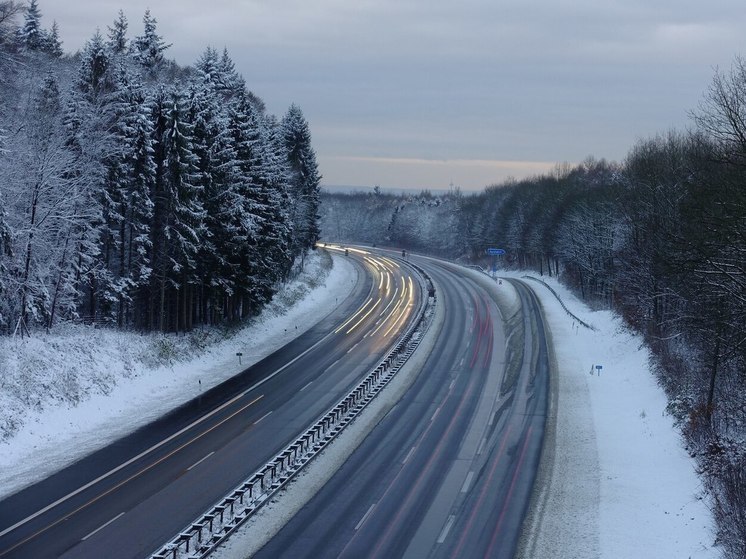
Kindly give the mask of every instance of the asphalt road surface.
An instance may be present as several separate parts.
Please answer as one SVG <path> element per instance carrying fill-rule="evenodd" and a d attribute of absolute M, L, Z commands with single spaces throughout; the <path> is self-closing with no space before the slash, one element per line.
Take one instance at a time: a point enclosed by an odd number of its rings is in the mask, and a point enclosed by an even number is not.
<path fill-rule="evenodd" d="M 538 466 L 546 416 L 548 387 L 547 347 L 539 305 L 529 288 L 520 281 L 511 281 L 521 301 L 520 312 L 505 318 L 484 285 L 457 267 L 427 259 L 416 260 L 433 277 L 445 315 L 443 327 L 435 347 L 411 388 L 328 482 L 256 556 L 261 559 L 346 557 L 365 558 L 513 558 Z"/>
<path fill-rule="evenodd" d="M 424 295 L 410 268 L 391 259 L 351 249 L 349 256 L 358 264 L 359 278 L 351 296 L 339 307 L 290 344 L 235 377 L 152 424 L 74 464 L 60 472 L 0 502 L 0 558 L 42 559 L 55 557 L 124 559 L 146 557 L 263 465 L 321 415 L 374 367 L 401 331 L 406 329 Z"/>

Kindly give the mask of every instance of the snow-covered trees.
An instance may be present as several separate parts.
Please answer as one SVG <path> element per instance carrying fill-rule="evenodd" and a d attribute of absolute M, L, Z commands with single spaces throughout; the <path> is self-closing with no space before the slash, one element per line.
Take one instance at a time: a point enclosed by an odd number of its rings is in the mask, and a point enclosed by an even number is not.
<path fill-rule="evenodd" d="M 29 4 L 24 15 L 24 23 L 19 32 L 19 36 L 25 48 L 32 51 L 36 50 L 40 50 L 44 43 L 44 32 L 41 26 L 41 13 L 36 0 L 30 0 Z"/>
<path fill-rule="evenodd" d="M 0 82 L 18 106 L 0 106 L 0 269 L 0 327 L 5 334 L 22 325 L 51 327 L 58 320 L 79 320 L 148 330 L 185 331 L 197 324 L 241 319 L 259 311 L 289 274 L 295 258 L 313 246 L 318 188 L 318 175 L 308 127 L 299 108 L 293 106 L 283 124 L 264 112 L 264 103 L 249 91 L 226 50 L 206 49 L 193 68 L 181 70 L 162 58 L 168 46 L 157 32 L 155 19 L 146 11 L 143 35 L 128 40 L 126 15 L 121 10 L 104 38 L 97 30 L 77 57 L 60 57 L 57 25 L 49 32 L 42 30 L 40 8 L 34 0 L 20 26 L 12 20 L 19 12 L 15 3 L 0 2 L 0 48 L 9 40 L 14 72 L 1 75 Z M 303 223 L 304 239 L 294 243 L 296 228 L 292 215 L 299 199 L 307 212 L 294 214 Z M 287 139 L 295 153 L 289 157 Z M 49 41 L 37 44 L 35 36 Z"/>
<path fill-rule="evenodd" d="M 43 52 L 53 57 L 58 58 L 63 54 L 61 41 L 59 37 L 59 30 L 56 21 L 53 24 L 51 30 L 46 30 L 41 27 L 41 21 L 42 15 L 38 5 L 37 0 L 30 0 L 24 15 L 24 24 L 18 31 L 18 35 L 21 45 L 28 51 L 38 51 Z M 6 2 L 4 6 L 0 6 L 0 25 L 2 24 L 3 16 L 13 8 L 13 2 Z"/>
<path fill-rule="evenodd" d="M 134 59 L 148 71 L 153 72 L 164 59 L 163 52 L 170 47 L 157 32 L 157 20 L 151 16 L 149 8 L 143 18 L 144 30 L 142 35 L 136 37 L 132 43 L 132 48 Z"/>
<path fill-rule="evenodd" d="M 301 110 L 297 105 L 293 104 L 284 117 L 282 123 L 282 132 L 291 174 L 292 221 L 294 226 L 293 253 L 297 255 L 314 246 L 319 237 L 318 218 L 320 176 L 314 150 L 311 145 L 311 138 L 309 126 Z"/>

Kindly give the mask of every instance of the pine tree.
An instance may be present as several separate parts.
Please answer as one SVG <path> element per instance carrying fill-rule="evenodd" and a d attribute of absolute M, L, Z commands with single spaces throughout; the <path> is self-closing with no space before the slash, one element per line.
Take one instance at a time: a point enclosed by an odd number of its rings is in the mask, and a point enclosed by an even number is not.
<path fill-rule="evenodd" d="M 236 171 L 235 152 L 230 142 L 222 113 L 215 93 L 218 85 L 214 81 L 213 51 L 209 47 L 198 63 L 198 78 L 190 89 L 188 115 L 193 128 L 192 138 L 194 152 L 197 158 L 196 175 L 201 188 L 202 203 L 205 213 L 203 241 L 200 246 L 199 261 L 199 275 L 203 288 L 205 307 L 202 311 L 210 322 L 216 319 L 214 309 L 226 307 L 225 302 L 234 295 L 238 272 L 231 263 L 231 255 L 235 249 L 233 243 L 239 241 L 231 213 L 240 207 L 240 201 L 236 199 Z"/>
<path fill-rule="evenodd" d="M 36 51 L 41 49 L 44 45 L 44 38 L 43 31 L 41 27 L 41 14 L 36 0 L 30 0 L 29 5 L 24 16 L 24 23 L 22 27 L 19 31 L 19 35 L 22 43 L 25 48 L 30 51 Z"/>
<path fill-rule="evenodd" d="M 155 166 L 153 160 L 152 137 L 153 133 L 148 102 L 143 88 L 132 80 L 123 61 L 121 60 L 117 76 L 117 93 L 113 108 L 115 114 L 114 127 L 114 143 L 120 147 L 109 161 L 109 188 L 111 200 L 116 203 L 117 229 L 111 233 L 116 240 L 117 253 L 111 260 L 112 272 L 117 279 L 113 286 L 112 298 L 116 298 L 116 321 L 120 326 L 133 323 L 141 325 L 146 299 L 142 292 L 147 289 L 151 274 L 150 261 L 151 244 L 149 233 L 153 205 L 150 196 L 155 180 Z"/>
<path fill-rule="evenodd" d="M 62 42 L 59 37 L 59 31 L 57 22 L 54 20 L 51 31 L 42 31 L 42 44 L 40 48 L 43 52 L 45 52 L 54 58 L 59 58 L 63 56 L 64 52 L 62 48 Z"/>
<path fill-rule="evenodd" d="M 273 279 L 277 282 L 286 280 L 291 269 L 293 258 L 291 251 L 291 246 L 293 230 L 290 218 L 290 211 L 289 182 L 290 174 L 285 147 L 279 124 L 274 116 L 267 116 L 262 119 L 262 129 L 266 181 L 265 186 L 266 206 L 269 210 L 265 235 L 270 241 L 272 248 L 271 258 Z"/>
<path fill-rule="evenodd" d="M 127 32 L 128 28 L 128 22 L 123 11 L 120 9 L 116 20 L 114 21 L 113 26 L 108 27 L 108 40 L 107 45 L 110 52 L 115 56 L 121 55 L 127 52 L 128 46 Z"/>
<path fill-rule="evenodd" d="M 241 95 L 234 100 L 230 107 L 228 124 L 238 163 L 238 193 L 240 204 L 235 216 L 235 226 L 241 239 L 234 254 L 235 261 L 242 274 L 239 280 L 239 286 L 246 300 L 241 314 L 246 316 L 257 309 L 262 303 L 266 302 L 271 294 L 272 281 L 266 269 L 265 251 L 268 239 L 262 235 L 263 225 L 267 211 L 263 194 L 263 183 L 265 171 L 258 116 L 245 95 Z"/>
<path fill-rule="evenodd" d="M 303 256 L 307 250 L 313 248 L 320 235 L 318 223 L 318 216 L 320 185 L 321 177 L 318 170 L 315 153 L 311 145 L 311 136 L 308 124 L 301 110 L 297 105 L 292 104 L 282 121 L 282 130 L 291 176 L 292 219 L 294 227 L 293 253 L 297 256 Z"/>
<path fill-rule="evenodd" d="M 153 101 L 154 131 L 154 160 L 156 167 L 156 178 L 151 198 L 153 203 L 153 219 L 150 233 L 153 250 L 153 274 L 151 284 L 150 327 L 164 331 L 189 326 L 186 314 L 186 303 L 190 288 L 195 284 L 196 255 L 198 251 L 204 216 L 201 205 L 200 188 L 195 176 L 196 160 L 193 150 L 191 134 L 192 128 L 185 117 L 183 97 L 178 90 L 161 88 L 157 91 Z"/>
<path fill-rule="evenodd" d="M 82 53 L 77 82 L 77 88 L 86 95 L 87 101 L 96 103 L 100 95 L 111 92 L 114 88 L 110 71 L 111 61 L 102 36 L 98 30 L 86 44 Z"/>
<path fill-rule="evenodd" d="M 166 44 L 161 36 L 157 34 L 157 20 L 151 16 L 149 8 L 145 13 L 143 18 L 144 30 L 143 35 L 137 36 L 132 43 L 132 48 L 135 60 L 141 64 L 143 68 L 152 73 L 164 61 L 163 52 L 169 48 L 172 44 Z"/>
<path fill-rule="evenodd" d="M 246 85 L 242 76 L 235 71 L 235 66 L 226 48 L 225 47 L 219 62 L 219 68 L 222 82 L 224 89 L 230 92 L 231 96 L 244 94 L 246 89 Z"/>

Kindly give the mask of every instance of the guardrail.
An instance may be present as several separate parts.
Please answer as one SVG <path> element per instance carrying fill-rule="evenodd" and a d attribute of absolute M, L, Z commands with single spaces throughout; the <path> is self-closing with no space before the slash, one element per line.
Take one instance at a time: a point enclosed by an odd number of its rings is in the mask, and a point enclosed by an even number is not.
<path fill-rule="evenodd" d="M 368 404 L 389 382 L 414 352 L 429 324 L 430 300 L 435 301 L 435 293 L 431 279 L 422 269 L 415 265 L 407 262 L 421 277 L 420 288 L 423 295 L 418 317 L 376 367 L 351 391 L 294 441 L 245 481 L 179 533 L 167 544 L 151 555 L 149 559 L 202 559 L 210 554 L 295 476 L 337 436 Z"/>
<path fill-rule="evenodd" d="M 523 278 L 532 280 L 536 282 L 540 283 L 546 287 L 555 297 L 561 305 L 565 312 L 581 325 L 590 330 L 596 331 L 596 328 L 592 325 L 587 323 L 578 317 L 569 310 L 557 292 L 548 284 L 542 280 L 538 278 L 524 274 Z"/>

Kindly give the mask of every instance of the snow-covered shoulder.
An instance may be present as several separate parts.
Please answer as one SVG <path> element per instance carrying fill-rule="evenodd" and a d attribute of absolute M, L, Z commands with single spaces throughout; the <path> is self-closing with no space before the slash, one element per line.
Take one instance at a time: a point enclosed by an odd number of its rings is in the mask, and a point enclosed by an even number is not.
<path fill-rule="evenodd" d="M 69 327 L 51 334 L 22 339 L 0 338 L 0 471 L 0 498 L 43 478 L 160 416 L 232 376 L 281 347 L 322 319 L 351 291 L 356 271 L 346 259 L 334 256 L 332 268 L 323 254 L 312 253 L 306 260 L 304 273 L 281 289 L 259 317 L 243 328 L 226 336 L 218 330 L 194 332 L 186 335 L 141 335 L 87 327 Z M 241 365 L 236 355 L 242 352 Z"/>
<path fill-rule="evenodd" d="M 650 354 L 641 337 L 630 332 L 619 317 L 608 311 L 593 311 L 552 278 L 542 278 L 555 292 L 538 282 L 528 282 L 540 298 L 552 338 L 557 369 L 553 382 L 557 391 L 557 404 L 549 470 L 545 475 L 546 486 L 534 512 L 529 557 L 595 557 L 615 559 L 648 557 L 706 559 L 720 556 L 714 545 L 714 522 L 703 497 L 703 490 L 695 470 L 695 463 L 684 450 L 680 434 L 666 411 L 667 401 L 651 370 Z M 584 327 L 577 319 L 595 328 Z"/>

